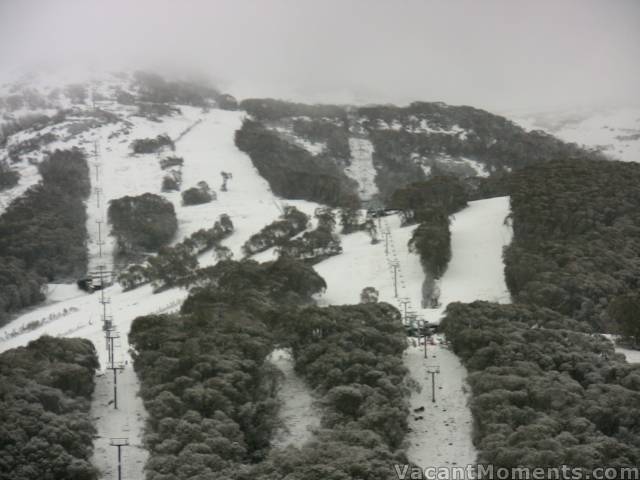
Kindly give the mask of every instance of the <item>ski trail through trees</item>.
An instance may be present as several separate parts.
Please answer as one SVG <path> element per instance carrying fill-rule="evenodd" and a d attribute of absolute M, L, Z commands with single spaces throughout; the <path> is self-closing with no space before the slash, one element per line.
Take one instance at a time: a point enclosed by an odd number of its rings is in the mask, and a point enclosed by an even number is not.
<path fill-rule="evenodd" d="M 143 435 L 146 412 L 141 398 L 136 395 L 140 387 L 137 377 L 130 363 L 118 376 L 118 409 L 114 409 L 113 402 L 113 375 L 111 371 L 103 372 L 96 378 L 96 384 L 91 407 L 91 417 L 94 422 L 98 433 L 94 441 L 94 451 L 92 462 L 101 472 L 100 478 L 107 479 L 117 479 L 117 449 L 110 445 L 110 438 L 127 437 L 129 445 L 122 449 L 122 475 L 124 479 L 144 479 L 144 467 L 149 455 L 143 444 Z"/>
<path fill-rule="evenodd" d="M 275 434 L 272 443 L 274 447 L 284 448 L 289 445 L 300 446 L 310 439 L 313 434 L 313 430 L 320 426 L 320 413 L 315 405 L 313 396 L 308 386 L 303 379 L 298 376 L 294 370 L 294 364 L 290 351 L 283 349 L 277 349 L 272 352 L 270 360 L 283 374 L 277 398 L 281 401 L 280 416 L 283 426 Z"/>

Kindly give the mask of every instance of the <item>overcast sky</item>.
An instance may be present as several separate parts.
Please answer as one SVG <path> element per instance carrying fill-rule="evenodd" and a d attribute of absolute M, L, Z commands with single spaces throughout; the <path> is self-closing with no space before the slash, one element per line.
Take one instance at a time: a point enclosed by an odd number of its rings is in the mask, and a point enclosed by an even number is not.
<path fill-rule="evenodd" d="M 406 103 L 413 100 L 444 101 L 453 104 L 467 104 L 500 111 L 608 104 L 638 104 L 640 85 L 640 0 L 202 0 L 0 0 L 0 58 L 2 73 L 12 72 L 15 67 L 46 61 L 53 64 L 90 61 L 110 66 L 123 64 L 160 67 L 207 74 L 236 96 L 269 96 L 312 101 Z"/>

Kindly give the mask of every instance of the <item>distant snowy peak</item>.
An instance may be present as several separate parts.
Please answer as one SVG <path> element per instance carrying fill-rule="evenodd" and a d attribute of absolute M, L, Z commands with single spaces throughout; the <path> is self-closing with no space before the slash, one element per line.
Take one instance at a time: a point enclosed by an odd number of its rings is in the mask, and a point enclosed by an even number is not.
<path fill-rule="evenodd" d="M 521 113 L 513 115 L 513 119 L 524 128 L 529 130 L 540 129 L 554 135 L 563 140 L 592 148 L 596 148 L 611 158 L 631 162 L 640 162 L 640 107 L 622 107 L 618 108 L 594 109 L 584 109 L 536 113 Z"/>

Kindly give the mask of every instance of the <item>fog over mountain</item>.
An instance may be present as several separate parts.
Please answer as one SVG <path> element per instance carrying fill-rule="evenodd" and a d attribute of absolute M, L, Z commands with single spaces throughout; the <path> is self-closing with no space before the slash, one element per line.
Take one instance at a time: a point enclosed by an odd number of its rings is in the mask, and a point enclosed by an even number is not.
<path fill-rule="evenodd" d="M 501 1 L 367 1 L 219 0 L 215 1 L 121 0 L 37 0 L 17 1 L 5 0 L 0 3 L 0 56 L 3 64 L 0 74 L 4 78 L 21 66 L 73 64 L 115 67 L 143 66 L 206 75 L 239 97 L 268 96 L 299 100 L 342 102 L 390 102 L 403 104 L 416 99 L 463 104 L 504 111 L 521 108 L 540 110 L 568 106 L 637 103 L 637 87 L 640 83 L 640 2 L 633 0 L 604 1 L 576 0 L 525 2 Z"/>

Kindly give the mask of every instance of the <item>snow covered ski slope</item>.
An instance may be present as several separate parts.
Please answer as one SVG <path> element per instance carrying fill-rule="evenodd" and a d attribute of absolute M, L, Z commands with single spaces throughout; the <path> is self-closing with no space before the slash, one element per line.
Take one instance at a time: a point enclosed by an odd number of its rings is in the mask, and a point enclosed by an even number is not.
<path fill-rule="evenodd" d="M 441 307 L 434 309 L 422 308 L 422 283 L 425 276 L 418 255 L 409 251 L 407 245 L 416 226 L 402 227 L 399 215 L 383 218 L 380 223 L 382 232 L 388 232 L 388 245 L 383 234 L 381 242 L 372 246 L 370 237 L 366 233 L 360 232 L 342 236 L 343 253 L 318 264 L 315 268 L 328 284 L 326 292 L 319 299 L 319 303 L 335 305 L 357 303 L 363 287 L 372 286 L 380 292 L 380 300 L 394 304 L 403 312 L 404 306 L 400 299 L 408 300 L 407 307 L 431 322 L 438 323 L 448 303 L 456 301 L 469 302 L 479 299 L 509 304 L 510 296 L 504 280 L 504 269 L 502 255 L 503 247 L 511 243 L 512 231 L 507 219 L 509 212 L 509 196 L 469 202 L 468 207 L 452 217 L 451 228 L 452 257 L 447 270 L 439 282 Z M 398 264 L 397 271 L 398 298 L 395 296 L 392 266 L 394 262 Z"/>
<path fill-rule="evenodd" d="M 479 201 L 470 202 L 468 207 L 454 215 L 451 224 L 451 240 L 452 258 L 447 269 L 440 282 L 440 308 L 425 311 L 427 320 L 438 321 L 448 304 L 455 301 L 468 302 L 483 300 L 500 303 L 511 303 L 510 295 L 504 279 L 503 248 L 511 242 L 512 229 L 507 218 L 510 212 L 509 197 L 498 197 Z"/>
<path fill-rule="evenodd" d="M 371 286 L 379 290 L 380 300 L 396 305 L 402 313 L 406 309 L 435 323 L 439 322 L 448 302 L 484 300 L 508 303 L 510 299 L 504 280 L 502 249 L 511 241 L 511 228 L 506 220 L 509 213 L 509 197 L 501 197 L 473 202 L 451 219 L 452 260 L 440 283 L 442 305 L 435 309 L 421 308 L 422 284 L 425 277 L 418 255 L 408 251 L 407 244 L 416 226 L 402 227 L 399 216 L 386 217 L 379 222 L 383 240 L 377 244 L 372 244 L 369 235 L 359 232 L 341 237 L 344 253 L 318 264 L 315 268 L 326 281 L 329 288 L 317 301 L 326 305 L 356 303 L 364 287 Z M 410 397 L 412 414 L 409 420 L 410 431 L 407 437 L 407 451 L 409 459 L 422 467 L 463 465 L 475 463 L 476 451 L 472 443 L 472 416 L 467 404 L 466 370 L 454 353 L 449 350 L 444 339 L 438 336 L 433 344 L 427 346 L 427 359 L 424 355 L 424 345 L 415 340 L 410 341 L 404 357 L 405 364 L 419 388 Z M 435 391 L 433 393 L 431 371 L 434 371 Z M 431 401 L 435 392 L 436 403 Z"/>

